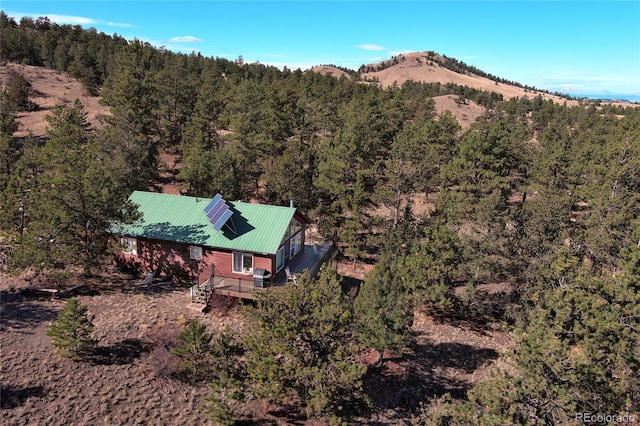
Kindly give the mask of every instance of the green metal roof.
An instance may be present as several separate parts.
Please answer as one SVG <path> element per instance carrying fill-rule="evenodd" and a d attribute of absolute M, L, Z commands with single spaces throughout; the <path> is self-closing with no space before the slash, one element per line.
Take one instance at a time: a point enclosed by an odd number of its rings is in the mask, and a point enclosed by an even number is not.
<path fill-rule="evenodd" d="M 128 199 L 138 205 L 138 209 L 142 216 L 142 220 L 130 225 L 120 225 L 116 228 L 122 235 L 172 241 L 196 245 L 259 253 L 275 254 L 296 211 L 296 208 L 238 202 L 226 202 L 233 214 L 224 227 L 219 231 L 215 230 L 203 210 L 209 203 L 211 199 L 139 191 L 135 191 Z"/>

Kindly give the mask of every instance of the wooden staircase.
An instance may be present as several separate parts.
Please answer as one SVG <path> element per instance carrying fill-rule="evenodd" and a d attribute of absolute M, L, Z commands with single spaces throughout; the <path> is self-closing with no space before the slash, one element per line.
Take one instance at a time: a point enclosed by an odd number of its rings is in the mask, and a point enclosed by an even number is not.
<path fill-rule="evenodd" d="M 212 295 L 214 291 L 213 280 L 209 279 L 203 283 L 194 285 L 191 289 L 191 303 L 188 307 L 194 309 L 201 311 L 201 312 L 205 310 L 209 304 Z"/>

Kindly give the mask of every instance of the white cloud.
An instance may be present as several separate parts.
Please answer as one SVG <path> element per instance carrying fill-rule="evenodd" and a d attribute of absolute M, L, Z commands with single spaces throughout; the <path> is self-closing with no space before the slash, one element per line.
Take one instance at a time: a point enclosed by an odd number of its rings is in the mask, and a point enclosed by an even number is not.
<path fill-rule="evenodd" d="M 79 25 L 89 25 L 97 23 L 97 21 L 91 18 L 76 16 L 68 15 L 46 14 L 42 14 L 38 16 L 44 16 L 48 17 L 50 21 L 60 24 Z"/>
<path fill-rule="evenodd" d="M 125 23 L 107 22 L 91 18 L 79 16 L 42 13 L 7 12 L 7 15 L 19 21 L 22 17 L 27 17 L 35 20 L 41 17 L 47 17 L 50 21 L 59 25 L 76 25 L 85 26 L 106 25 L 114 27 L 127 28 L 136 28 L 135 25 Z"/>
<path fill-rule="evenodd" d="M 366 50 L 370 50 L 377 51 L 385 50 L 388 48 L 379 45 L 366 43 L 365 44 L 361 44 L 356 46 L 358 48 Z"/>
<path fill-rule="evenodd" d="M 205 40 L 196 37 L 190 36 L 176 36 L 178 37 L 173 37 L 169 40 L 170 42 L 181 43 L 199 42 L 203 42 Z"/>
<path fill-rule="evenodd" d="M 108 22 L 107 25 L 115 27 L 126 28 L 136 28 L 136 26 L 131 24 L 122 23 Z"/>

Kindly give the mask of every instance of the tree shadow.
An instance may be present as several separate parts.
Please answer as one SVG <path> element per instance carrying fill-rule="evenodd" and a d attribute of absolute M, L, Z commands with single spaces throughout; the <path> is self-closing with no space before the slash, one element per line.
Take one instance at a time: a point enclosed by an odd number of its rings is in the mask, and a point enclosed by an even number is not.
<path fill-rule="evenodd" d="M 124 339 L 124 340 L 117 342 L 110 346 L 97 346 L 87 355 L 87 359 L 91 364 L 98 365 L 122 365 L 131 364 L 143 354 L 143 342 L 139 339 Z"/>
<path fill-rule="evenodd" d="M 453 342 L 436 344 L 417 344 L 397 362 L 387 362 L 380 366 L 370 367 L 363 381 L 365 391 L 372 399 L 375 409 L 382 411 L 390 409 L 395 411 L 399 418 L 406 418 L 418 412 L 421 403 L 431 398 L 448 394 L 457 399 L 465 398 L 467 391 L 474 385 L 462 376 L 470 374 L 500 355 L 495 350 L 488 348 L 478 348 L 465 344 Z"/>
<path fill-rule="evenodd" d="M 286 419 L 287 423 L 292 424 L 303 424 L 309 419 L 304 414 L 301 409 L 300 405 L 294 404 L 282 404 L 277 407 L 275 407 L 267 411 L 268 414 L 277 418 L 278 419 Z"/>
<path fill-rule="evenodd" d="M 450 325 L 459 328 L 473 331 L 481 335 L 486 336 L 491 331 L 495 331 L 495 325 L 499 318 L 478 310 L 473 307 L 475 306 L 457 306 L 448 310 L 443 310 L 431 307 L 424 307 L 423 311 L 437 323 Z"/>
<path fill-rule="evenodd" d="M 455 342 L 446 342 L 435 345 L 416 345 L 415 350 L 415 359 L 422 361 L 421 364 L 431 368 L 439 367 L 452 368 L 467 374 L 472 373 L 490 361 L 497 359 L 499 355 L 498 352 L 490 348 L 479 348 L 466 344 Z"/>
<path fill-rule="evenodd" d="M 362 285 L 363 281 L 353 277 L 343 276 L 341 282 L 341 286 L 343 294 L 348 295 L 352 300 L 356 300 L 355 299 L 359 293 L 361 285 Z"/>
<path fill-rule="evenodd" d="M 177 283 L 191 283 L 199 277 L 201 264 L 196 260 L 191 258 L 189 250 L 189 244 L 176 242 L 190 240 L 191 244 L 204 245 L 208 237 L 201 226 L 173 226 L 167 223 L 146 225 L 142 233 L 146 237 L 138 237 L 138 255 L 120 254 L 116 257 L 116 263 L 122 270 L 140 276 L 150 271 L 154 272 L 154 282 L 161 277 L 166 277 Z"/>
<path fill-rule="evenodd" d="M 238 426 L 276 426 L 281 425 L 281 422 L 273 421 L 274 420 L 258 419 L 257 420 L 251 419 L 242 419 L 238 420 L 235 420 L 234 424 Z"/>
<path fill-rule="evenodd" d="M 174 225 L 168 222 L 161 223 L 153 223 L 145 225 L 142 228 L 141 233 L 145 238 L 166 241 L 189 241 L 190 244 L 204 245 L 209 237 L 206 226 L 197 224 L 191 225 Z"/>
<path fill-rule="evenodd" d="M 12 409 L 21 406 L 31 397 L 41 398 L 46 395 L 45 388 L 41 386 L 35 386 L 20 388 L 11 385 L 5 386 L 0 383 L 0 408 L 5 409 Z"/>
<path fill-rule="evenodd" d="M 31 301 L 27 300 L 20 294 L 7 293 L 3 290 L 0 294 L 0 331 L 6 331 L 9 329 L 19 329 L 32 328 L 43 322 L 49 322 L 55 320 L 59 310 L 36 301 Z"/>
<path fill-rule="evenodd" d="M 135 283 L 122 287 L 122 293 L 142 294 L 149 295 L 155 295 L 180 292 L 184 289 L 181 282 L 175 282 L 163 277 L 159 279 L 155 279 L 151 282 L 141 282 Z"/>

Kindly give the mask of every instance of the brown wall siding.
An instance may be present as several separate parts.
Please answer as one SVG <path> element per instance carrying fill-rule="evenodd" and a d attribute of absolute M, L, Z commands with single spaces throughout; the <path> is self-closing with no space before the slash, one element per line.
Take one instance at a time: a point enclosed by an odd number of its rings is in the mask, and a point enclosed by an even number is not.
<path fill-rule="evenodd" d="M 232 256 L 230 252 L 223 252 L 207 249 L 203 251 L 203 257 L 202 262 L 206 265 L 206 269 L 201 277 L 201 283 L 210 278 L 212 270 L 211 265 L 215 265 L 215 274 L 223 276 L 230 276 L 232 272 Z"/>
<path fill-rule="evenodd" d="M 203 282 L 210 278 L 212 271 L 211 264 L 215 265 L 215 273 L 222 276 L 244 279 L 252 279 L 252 275 L 232 273 L 232 251 L 220 251 L 203 247 L 202 260 L 190 259 L 189 245 L 175 242 L 137 238 L 137 255 L 122 253 L 117 253 L 117 260 L 119 264 L 142 273 L 153 271 L 156 276 L 163 275 L 170 276 L 179 281 L 196 281 Z M 275 268 L 275 256 L 254 254 L 254 268 L 263 268 L 273 272 Z"/>
<path fill-rule="evenodd" d="M 257 268 L 263 268 L 273 273 L 275 270 L 275 265 L 274 260 L 270 257 L 263 257 L 254 255 L 254 269 Z"/>

